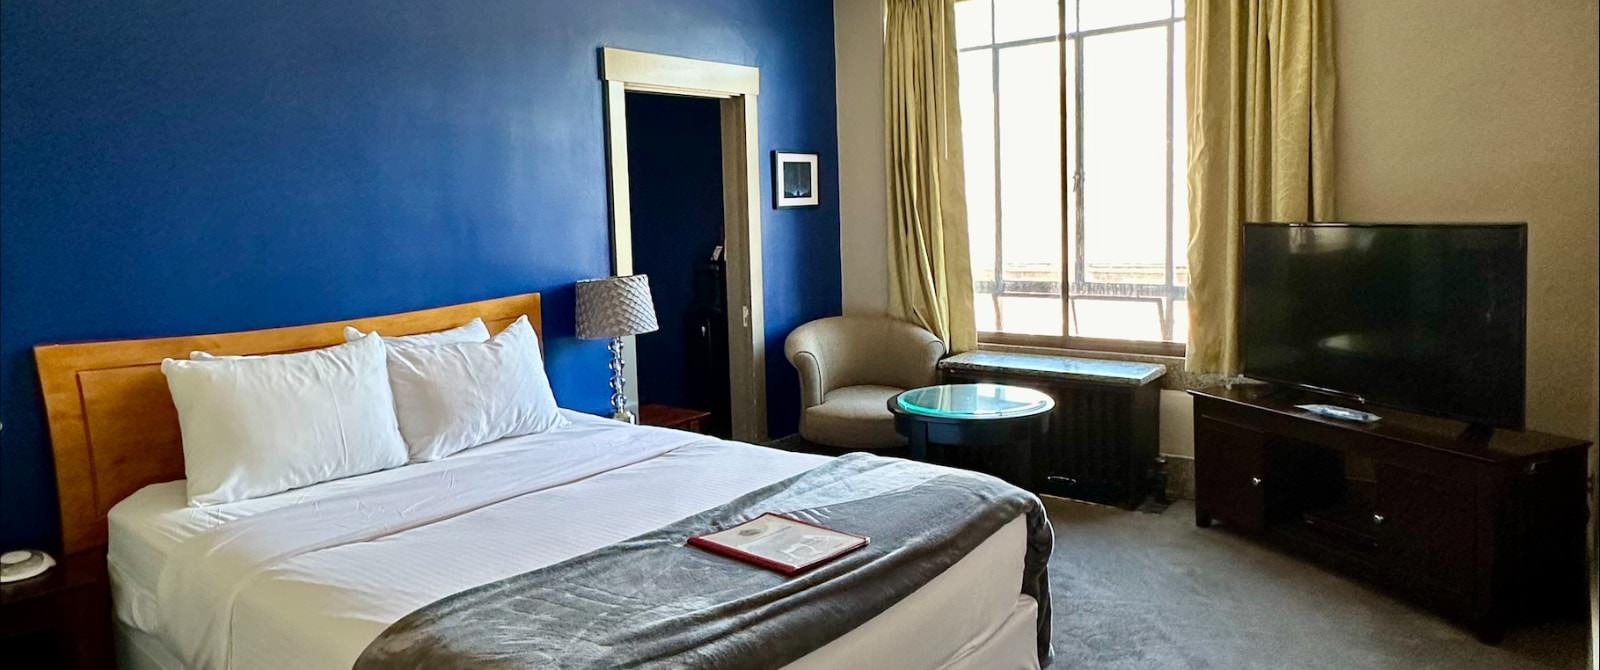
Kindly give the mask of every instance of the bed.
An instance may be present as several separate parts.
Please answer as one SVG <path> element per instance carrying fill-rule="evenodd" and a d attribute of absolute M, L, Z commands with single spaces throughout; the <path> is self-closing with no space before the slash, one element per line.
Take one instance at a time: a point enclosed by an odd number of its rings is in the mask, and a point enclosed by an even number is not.
<path fill-rule="evenodd" d="M 526 313 L 538 330 L 539 295 L 524 295 L 373 318 L 217 335 L 37 347 L 36 351 L 57 466 L 65 550 L 107 550 L 120 664 L 135 668 L 186 668 L 182 659 L 202 658 L 201 667 L 349 668 L 369 645 L 401 617 L 452 594 L 562 563 L 819 467 L 830 460 L 659 428 L 632 426 L 564 410 L 568 425 L 548 432 L 502 440 L 443 459 L 328 482 L 247 501 L 201 507 L 185 505 L 178 422 L 158 363 L 200 349 L 221 355 L 296 352 L 340 342 L 344 325 L 402 335 L 440 330 L 480 316 L 494 331 Z M 791 668 L 1035 668 L 1039 604 L 1018 590 L 1027 542 L 1024 519 L 1018 515 L 941 573 L 861 625 L 785 665 Z"/>

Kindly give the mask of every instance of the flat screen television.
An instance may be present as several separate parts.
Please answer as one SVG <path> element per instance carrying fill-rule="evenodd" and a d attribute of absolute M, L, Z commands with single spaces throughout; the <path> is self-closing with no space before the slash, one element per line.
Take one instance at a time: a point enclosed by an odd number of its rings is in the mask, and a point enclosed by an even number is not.
<path fill-rule="evenodd" d="M 1463 420 L 1481 427 L 1523 428 L 1525 387 L 1526 228 L 1525 224 L 1251 224 L 1243 226 L 1240 334 L 1244 376 L 1348 395 L 1377 405 Z"/>

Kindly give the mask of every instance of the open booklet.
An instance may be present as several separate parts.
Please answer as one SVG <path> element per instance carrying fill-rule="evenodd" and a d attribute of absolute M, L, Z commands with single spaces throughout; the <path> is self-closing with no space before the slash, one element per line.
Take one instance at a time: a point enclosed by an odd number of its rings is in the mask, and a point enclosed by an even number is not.
<path fill-rule="evenodd" d="M 867 545 L 870 538 L 832 530 L 773 513 L 765 513 L 752 520 L 717 532 L 690 538 L 688 543 L 699 548 L 740 560 L 787 575 L 794 575 Z"/>

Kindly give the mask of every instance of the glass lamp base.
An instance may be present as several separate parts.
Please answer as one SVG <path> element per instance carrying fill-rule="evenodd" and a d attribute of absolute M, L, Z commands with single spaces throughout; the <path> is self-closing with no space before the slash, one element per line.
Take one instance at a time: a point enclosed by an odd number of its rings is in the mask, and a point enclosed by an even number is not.
<path fill-rule="evenodd" d="M 638 424 L 637 417 L 627 408 L 628 404 L 625 389 L 623 346 L 623 340 L 619 337 L 612 340 L 608 347 L 612 357 L 610 368 L 612 374 L 610 383 L 613 393 L 611 397 L 612 419 L 632 424 Z"/>

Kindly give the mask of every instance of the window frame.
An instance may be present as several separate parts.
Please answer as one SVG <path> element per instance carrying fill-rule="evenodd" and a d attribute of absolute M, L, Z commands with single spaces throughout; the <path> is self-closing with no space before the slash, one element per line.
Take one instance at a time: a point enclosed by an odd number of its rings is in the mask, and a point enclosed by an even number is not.
<path fill-rule="evenodd" d="M 1176 285 L 1175 197 L 1174 112 L 1176 101 L 1176 31 L 1183 28 L 1184 16 L 1178 12 L 1182 0 L 1170 0 L 1167 18 L 1069 32 L 1065 32 L 1068 1 L 1076 11 L 1078 0 L 1057 0 L 1057 32 L 1053 35 L 1003 41 L 995 41 L 998 0 L 975 0 L 988 3 L 990 28 L 987 43 L 957 48 L 958 53 L 985 50 L 989 52 L 994 188 L 994 274 L 989 298 L 994 300 L 997 326 L 1003 318 L 999 299 L 1008 296 L 1038 296 L 1042 294 L 1007 291 L 1004 270 L 1002 198 L 1000 65 L 1002 49 L 1056 42 L 1058 55 L 1057 72 L 1061 137 L 1061 210 L 1062 270 L 1058 283 L 1062 311 L 1062 334 L 1048 335 L 978 331 L 979 343 L 1148 355 L 1185 356 L 1186 342 L 1100 338 L 1069 334 L 1074 317 L 1073 296 L 1081 293 L 1085 299 L 1154 302 L 1160 315 L 1163 337 L 1172 337 L 1174 309 L 1179 300 L 1187 304 L 1187 284 Z M 1166 29 L 1166 92 L 1165 253 L 1164 284 L 1147 284 L 1088 282 L 1085 275 L 1084 160 L 1084 38 L 1161 27 Z M 1065 77 L 1069 44 L 1075 61 L 1070 88 Z M 1105 287 L 1101 295 L 1094 295 L 1091 287 Z"/>

